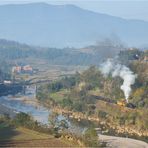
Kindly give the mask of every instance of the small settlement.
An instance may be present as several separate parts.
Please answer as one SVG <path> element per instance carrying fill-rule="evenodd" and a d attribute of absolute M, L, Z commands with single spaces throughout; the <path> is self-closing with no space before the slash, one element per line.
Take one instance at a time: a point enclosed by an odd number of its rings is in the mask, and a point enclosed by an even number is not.
<path fill-rule="evenodd" d="M 26 65 L 24 66 L 13 66 L 12 69 L 12 73 L 21 74 L 25 73 L 26 74 L 32 74 L 33 73 L 33 69 L 30 65 Z"/>

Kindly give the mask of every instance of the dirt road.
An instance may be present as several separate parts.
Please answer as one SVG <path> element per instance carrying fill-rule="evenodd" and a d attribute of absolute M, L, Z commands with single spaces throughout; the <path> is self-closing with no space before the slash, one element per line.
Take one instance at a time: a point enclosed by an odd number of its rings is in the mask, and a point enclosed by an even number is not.
<path fill-rule="evenodd" d="M 136 140 L 129 138 L 124 138 L 112 136 L 100 135 L 99 134 L 99 139 L 102 141 L 107 142 L 107 147 L 110 148 L 148 148 L 148 144 L 147 143 L 142 141 Z"/>

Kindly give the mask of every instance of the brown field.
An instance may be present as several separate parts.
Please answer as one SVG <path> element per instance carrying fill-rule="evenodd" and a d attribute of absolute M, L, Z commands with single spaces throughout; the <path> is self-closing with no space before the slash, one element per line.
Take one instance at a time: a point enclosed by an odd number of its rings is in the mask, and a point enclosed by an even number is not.
<path fill-rule="evenodd" d="M 56 140 L 53 138 L 49 138 L 51 139 L 38 139 L 24 140 L 20 140 L 4 141 L 0 141 L 0 147 L 73 147 L 69 144 L 65 144 L 67 143 L 61 142 L 61 141 L 57 139 Z"/>
<path fill-rule="evenodd" d="M 70 142 L 55 138 L 53 136 L 41 133 L 24 128 L 12 128 L 8 127 L 6 128 L 0 129 L 0 147 L 73 147 L 73 144 L 71 143 Z"/>

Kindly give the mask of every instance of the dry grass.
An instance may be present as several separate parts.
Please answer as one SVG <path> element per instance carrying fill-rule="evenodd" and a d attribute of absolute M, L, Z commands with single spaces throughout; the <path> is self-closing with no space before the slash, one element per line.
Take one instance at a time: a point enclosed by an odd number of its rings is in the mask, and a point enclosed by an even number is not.
<path fill-rule="evenodd" d="M 51 138 L 52 136 L 42 133 L 41 133 L 31 130 L 24 128 L 18 128 L 7 127 L 0 129 L 0 141 L 3 140 L 23 140 L 38 139 L 44 139 Z"/>
<path fill-rule="evenodd" d="M 71 147 L 74 145 L 71 143 L 70 142 L 55 138 L 53 136 L 42 133 L 41 133 L 31 130 L 24 128 L 15 128 L 5 127 L 7 128 L 0 129 L 0 147 Z"/>

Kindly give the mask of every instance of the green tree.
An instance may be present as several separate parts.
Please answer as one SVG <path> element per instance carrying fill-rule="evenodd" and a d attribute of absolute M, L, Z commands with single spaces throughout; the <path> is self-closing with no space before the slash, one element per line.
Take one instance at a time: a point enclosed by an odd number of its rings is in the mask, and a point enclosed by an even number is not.
<path fill-rule="evenodd" d="M 14 120 L 15 125 L 20 126 L 27 126 L 32 124 L 33 122 L 33 120 L 31 116 L 25 113 L 21 112 L 22 113 L 17 114 Z"/>
<path fill-rule="evenodd" d="M 84 141 L 86 146 L 93 147 L 98 147 L 99 145 L 98 136 L 96 130 L 93 128 L 89 128 L 85 131 L 84 136 Z"/>

